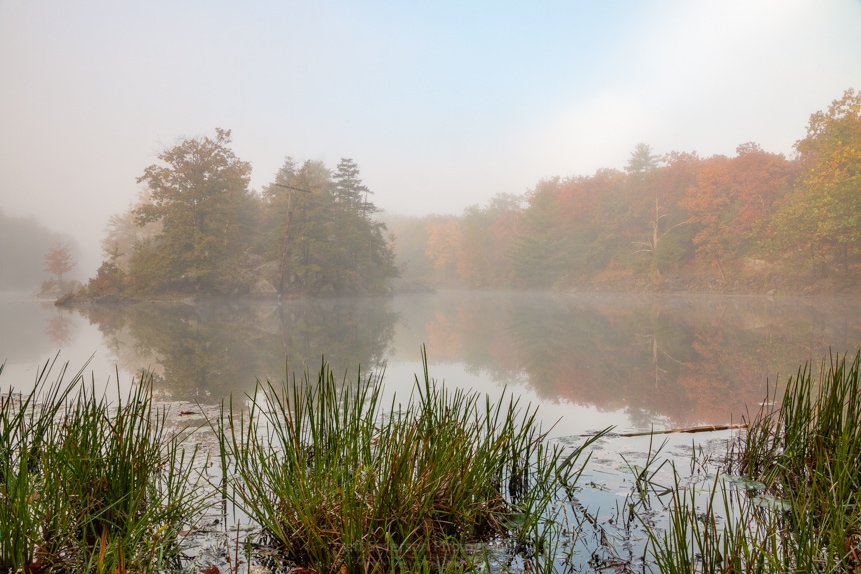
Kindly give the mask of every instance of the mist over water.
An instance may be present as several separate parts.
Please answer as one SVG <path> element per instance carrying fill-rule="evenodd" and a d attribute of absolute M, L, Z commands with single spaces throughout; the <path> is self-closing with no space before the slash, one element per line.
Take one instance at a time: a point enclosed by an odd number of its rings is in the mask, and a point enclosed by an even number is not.
<path fill-rule="evenodd" d="M 614 424 L 630 430 L 738 422 L 747 409 L 754 410 L 766 396 L 766 382 L 784 382 L 806 360 L 820 361 L 830 353 L 854 353 L 861 345 L 861 299 L 831 297 L 814 299 L 707 296 L 569 295 L 447 292 L 438 294 L 371 298 L 183 304 L 143 304 L 115 307 L 87 305 L 64 311 L 49 304 L 6 297 L 0 299 L 4 320 L 19 327 L 0 329 L 0 352 L 6 361 L 0 389 L 31 387 L 38 367 L 57 354 L 73 374 L 87 362 L 88 378 L 109 388 L 116 385 L 116 368 L 124 388 L 146 368 L 154 373 L 156 394 L 163 400 L 217 403 L 224 397 L 252 392 L 256 379 L 282 381 L 286 373 L 318 372 L 323 356 L 338 378 L 355 379 L 359 365 L 364 374 L 385 367 L 386 390 L 407 398 L 416 374 L 421 376 L 420 348 L 426 344 L 431 377 L 453 386 L 468 387 L 494 395 L 506 390 L 526 401 L 541 403 L 542 418 L 550 425 L 559 419 L 554 435 L 577 434 Z"/>

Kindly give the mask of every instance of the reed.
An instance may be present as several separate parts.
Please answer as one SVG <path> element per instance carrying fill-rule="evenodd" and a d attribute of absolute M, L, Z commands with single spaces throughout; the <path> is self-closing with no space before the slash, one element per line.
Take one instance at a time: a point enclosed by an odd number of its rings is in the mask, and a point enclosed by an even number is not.
<path fill-rule="evenodd" d="M 261 526 L 266 540 L 278 548 L 285 562 L 320 572 L 358 572 L 396 570 L 465 571 L 491 560 L 526 560 L 536 567 L 552 568 L 555 527 L 553 501 L 579 477 L 578 457 L 594 439 L 564 457 L 562 448 L 550 444 L 536 421 L 536 410 L 507 396 L 495 401 L 468 391 L 449 389 L 430 380 L 424 355 L 424 372 L 406 403 L 382 401 L 381 377 L 359 377 L 355 384 L 336 380 L 324 363 L 317 377 L 292 378 L 291 385 L 259 384 L 246 410 L 229 402 L 216 428 L 220 436 L 224 476 L 236 477 L 222 488 L 224 495 L 243 509 Z"/>
<path fill-rule="evenodd" d="M 183 438 L 166 432 L 166 410 L 153 407 L 151 378 L 145 375 L 133 386 L 126 400 L 113 407 L 103 396 L 97 396 L 92 383 L 87 387 L 80 372 L 66 386 L 62 383 L 65 366 L 55 384 L 45 384 L 50 368 L 45 366 L 33 391 L 17 403 L 7 397 L 0 406 L 3 456 L 0 465 L 4 487 L 0 495 L 0 567 L 9 571 L 52 572 L 105 572 L 148 571 L 177 565 L 184 527 L 194 522 L 204 505 L 201 484 L 192 468 L 195 449 L 184 450 Z"/>
<path fill-rule="evenodd" d="M 675 470 L 668 524 L 663 534 L 653 527 L 648 529 L 653 560 L 661 572 L 857 572 L 861 567 L 861 511 L 858 504 L 861 488 L 861 398 L 859 380 L 861 352 L 848 364 L 845 356 L 834 356 L 822 364 L 816 383 L 809 364 L 800 367 L 795 377 L 790 378 L 780 403 L 767 400 L 751 420 L 748 432 L 731 444 L 723 472 L 717 472 L 711 485 L 699 491 L 691 484 L 683 484 Z"/>
<path fill-rule="evenodd" d="M 18 570 L 34 561 L 34 551 L 39 541 L 43 518 L 38 510 L 43 494 L 43 475 L 49 463 L 47 459 L 56 431 L 55 421 L 71 388 L 65 388 L 62 382 L 66 372 L 66 366 L 62 367 L 56 381 L 50 385 L 47 381 L 56 362 L 56 358 L 44 365 L 38 375 L 34 390 L 26 395 L 16 394 L 11 390 L 0 398 L 0 570 Z M 73 382 L 81 378 L 80 372 L 74 377 Z M 44 399 L 40 404 L 36 399 L 39 395 Z M 0 364 L 0 375 L 4 369 Z"/>

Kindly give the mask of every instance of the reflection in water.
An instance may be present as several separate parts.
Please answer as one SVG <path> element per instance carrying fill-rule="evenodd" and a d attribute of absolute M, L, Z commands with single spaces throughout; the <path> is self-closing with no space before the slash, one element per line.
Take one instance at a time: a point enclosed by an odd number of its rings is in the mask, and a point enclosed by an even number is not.
<path fill-rule="evenodd" d="M 766 394 L 766 380 L 786 379 L 807 359 L 819 360 L 830 352 L 855 352 L 861 345 L 861 301 L 850 299 L 770 299 L 755 297 L 728 297 L 445 293 L 436 295 L 414 295 L 383 299 L 353 299 L 189 305 L 145 304 L 117 308 L 83 307 L 79 310 L 97 325 L 121 368 L 130 371 L 152 366 L 160 391 L 176 400 L 218 401 L 231 392 L 250 392 L 256 379 L 282 380 L 287 356 L 290 372 L 317 371 L 323 353 L 336 371 L 354 379 L 357 365 L 368 371 L 387 361 L 409 363 L 413 373 L 419 372 L 418 349 L 426 343 L 434 377 L 433 363 L 459 364 L 463 370 L 495 384 L 528 385 L 542 401 L 564 405 L 576 404 L 603 412 L 625 412 L 633 428 L 665 427 L 728 423 L 758 405 Z"/>
<path fill-rule="evenodd" d="M 192 305 L 180 304 L 142 304 L 114 308 L 88 307 L 80 308 L 104 335 L 106 343 L 124 369 L 131 371 L 149 368 L 155 376 L 155 388 L 173 400 L 219 401 L 231 393 L 252 392 L 256 379 L 282 381 L 288 368 L 290 373 L 318 372 L 323 354 L 335 373 L 354 378 L 358 366 L 369 369 L 383 362 L 396 318 L 383 301 L 368 299 L 349 301 L 334 300 L 275 303 L 247 302 Z"/>
<path fill-rule="evenodd" d="M 440 295 L 425 316 L 405 308 L 399 310 L 408 320 L 425 325 L 430 357 L 437 360 L 461 361 L 495 379 L 501 367 L 524 375 L 539 396 L 548 401 L 564 401 L 593 406 L 605 411 L 625 409 L 635 428 L 648 428 L 653 422 L 667 427 L 727 423 L 745 413 L 745 407 L 756 408 L 766 395 L 766 381 L 785 380 L 807 359 L 818 361 L 830 351 L 854 353 L 861 345 L 861 301 L 849 299 L 783 299 L 775 301 L 759 297 L 710 297 L 676 296 L 489 294 Z"/>
<path fill-rule="evenodd" d="M 74 323 L 68 313 L 61 310 L 47 320 L 45 332 L 52 342 L 61 347 L 70 343 L 73 338 Z"/>

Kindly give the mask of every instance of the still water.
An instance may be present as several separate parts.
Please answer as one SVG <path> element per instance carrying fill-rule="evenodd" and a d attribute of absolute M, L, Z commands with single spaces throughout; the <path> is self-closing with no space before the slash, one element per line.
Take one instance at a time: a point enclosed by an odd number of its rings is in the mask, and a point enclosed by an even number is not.
<path fill-rule="evenodd" d="M 338 376 L 354 379 L 360 365 L 363 373 L 384 369 L 387 392 L 408 395 L 415 376 L 422 373 L 421 346 L 426 345 L 430 376 L 447 384 L 497 395 L 504 389 L 525 401 L 540 405 L 539 413 L 547 425 L 555 424 L 553 436 L 571 436 L 615 425 L 620 432 L 738 422 L 747 409 L 754 410 L 764 400 L 768 383 L 783 382 L 806 360 L 820 361 L 830 353 L 855 353 L 861 345 L 861 299 L 547 294 L 450 292 L 382 298 L 156 304 L 149 303 L 109 308 L 90 305 L 58 310 L 50 304 L 7 294 L 0 299 L 0 361 L 6 360 L 0 390 L 31 388 L 41 366 L 59 353 L 58 364 L 69 362 L 69 375 L 83 367 L 88 379 L 112 393 L 123 392 L 144 368 L 152 372 L 159 399 L 218 404 L 225 396 L 252 393 L 256 380 L 281 381 L 287 373 L 318 372 L 323 356 Z"/>

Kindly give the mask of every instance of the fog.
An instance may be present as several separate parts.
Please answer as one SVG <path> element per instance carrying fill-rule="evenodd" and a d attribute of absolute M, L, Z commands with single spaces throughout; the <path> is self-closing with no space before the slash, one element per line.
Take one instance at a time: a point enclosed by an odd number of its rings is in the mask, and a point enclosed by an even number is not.
<path fill-rule="evenodd" d="M 622 168 L 637 142 L 648 142 L 656 152 L 685 151 L 732 154 L 738 144 L 753 141 L 769 151 L 791 153 L 811 113 L 824 109 L 848 87 L 861 88 L 861 2 L 850 0 L 575 2 L 510 5 L 497 3 L 305 2 L 30 2 L 8 0 L 0 3 L 0 209 L 10 217 L 35 217 L 45 228 L 74 237 L 83 254 L 73 276 L 91 277 L 101 258 L 99 243 L 109 216 L 128 208 L 142 186 L 135 182 L 160 151 L 180 137 L 212 134 L 215 127 L 232 128 L 236 155 L 253 164 L 252 187 L 267 185 L 285 157 L 322 160 L 333 167 L 342 156 L 355 159 L 380 208 L 402 214 L 457 213 L 500 192 L 521 194 L 543 177 L 589 174 L 602 167 Z"/>

